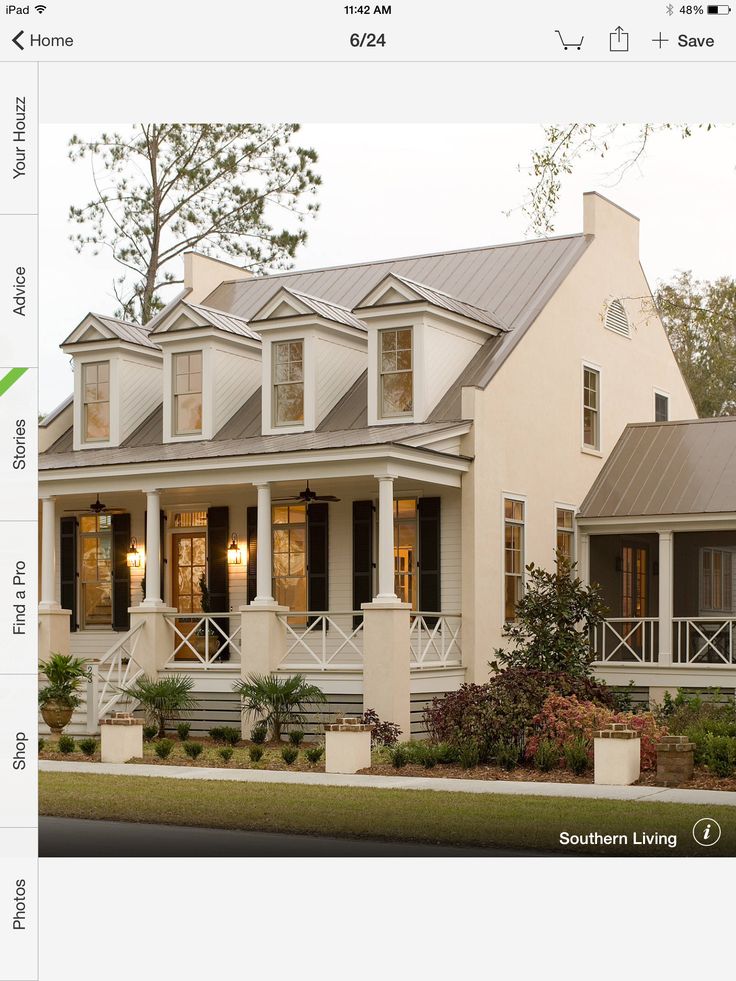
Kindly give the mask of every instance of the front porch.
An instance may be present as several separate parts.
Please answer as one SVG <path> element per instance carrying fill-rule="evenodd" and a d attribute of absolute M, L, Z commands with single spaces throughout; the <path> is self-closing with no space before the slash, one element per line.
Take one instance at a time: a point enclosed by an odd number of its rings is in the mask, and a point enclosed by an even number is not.
<path fill-rule="evenodd" d="M 662 530 L 660 522 L 632 521 L 626 530 L 590 529 L 584 536 L 586 574 L 590 582 L 600 584 L 609 614 L 593 635 L 597 674 L 611 684 L 649 687 L 656 698 L 663 689 L 715 687 L 732 692 L 736 683 L 736 599 L 733 569 L 736 552 L 736 523 L 699 520 Z"/>

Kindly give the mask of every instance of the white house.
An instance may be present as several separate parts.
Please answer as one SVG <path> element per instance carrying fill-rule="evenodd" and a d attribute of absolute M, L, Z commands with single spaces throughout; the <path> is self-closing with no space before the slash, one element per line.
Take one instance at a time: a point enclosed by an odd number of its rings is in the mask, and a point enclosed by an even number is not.
<path fill-rule="evenodd" d="M 74 395 L 41 423 L 40 479 L 42 516 L 41 652 L 66 649 L 95 660 L 95 680 L 88 706 L 89 727 L 115 705 L 118 680 L 146 672 L 188 671 L 195 677 L 204 727 L 239 712 L 231 686 L 242 671 L 305 671 L 340 708 L 372 707 L 408 732 L 431 696 L 488 677 L 488 662 L 524 586 L 524 564 L 553 565 L 555 546 L 578 554 L 577 512 L 627 423 L 693 418 L 696 413 L 653 305 L 639 258 L 637 219 L 598 194 L 585 194 L 583 233 L 535 241 L 259 277 L 194 253 L 186 257 L 184 291 L 144 328 L 90 313 L 61 345 L 74 363 Z M 203 623 L 201 582 L 207 585 Z"/>

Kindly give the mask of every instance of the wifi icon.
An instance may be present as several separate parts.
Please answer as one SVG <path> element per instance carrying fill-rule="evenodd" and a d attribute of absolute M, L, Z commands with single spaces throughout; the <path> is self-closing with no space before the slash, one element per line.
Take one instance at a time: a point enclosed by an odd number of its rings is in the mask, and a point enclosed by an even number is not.
<path fill-rule="evenodd" d="M 36 5 L 34 9 L 39 14 L 43 14 L 47 8 L 46 6 L 42 5 Z"/>

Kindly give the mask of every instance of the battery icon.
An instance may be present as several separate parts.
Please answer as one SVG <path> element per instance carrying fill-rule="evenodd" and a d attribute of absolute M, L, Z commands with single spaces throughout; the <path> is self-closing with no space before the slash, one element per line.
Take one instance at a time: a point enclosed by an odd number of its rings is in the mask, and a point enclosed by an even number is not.
<path fill-rule="evenodd" d="M 729 5 L 707 5 L 707 14 L 712 15 L 726 15 L 731 13 L 732 9 Z"/>

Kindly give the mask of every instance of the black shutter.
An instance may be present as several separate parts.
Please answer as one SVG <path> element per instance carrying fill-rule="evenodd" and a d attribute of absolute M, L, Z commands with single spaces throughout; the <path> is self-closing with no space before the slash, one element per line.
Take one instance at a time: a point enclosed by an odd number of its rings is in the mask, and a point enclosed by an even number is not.
<path fill-rule="evenodd" d="M 254 506 L 246 509 L 247 564 L 247 602 L 251 603 L 257 594 L 257 522 L 258 508 Z"/>
<path fill-rule="evenodd" d="M 209 508 L 207 514 L 207 548 L 208 586 L 210 601 L 210 612 L 229 612 L 229 593 L 227 551 L 229 540 L 229 510 L 227 506 Z M 230 635 L 229 620 L 217 619 L 217 625 L 226 635 Z M 223 650 L 220 656 L 229 657 L 229 651 Z M 214 635 L 222 638 L 218 631 Z"/>
<path fill-rule="evenodd" d="M 418 498 L 419 529 L 419 609 L 423 610 L 441 612 L 441 573 L 440 520 L 441 498 Z M 437 618 L 428 618 L 428 626 L 434 626 Z"/>
<path fill-rule="evenodd" d="M 307 511 L 307 543 L 308 610 L 328 611 L 329 604 L 328 585 L 328 505 L 324 503 L 311 503 Z M 314 618 L 310 618 L 309 623 L 314 622 Z"/>
<path fill-rule="evenodd" d="M 127 632 L 130 628 L 129 608 L 131 603 L 130 569 L 127 563 L 127 553 L 129 548 L 131 536 L 131 514 L 113 514 L 111 518 L 112 524 L 113 560 L 112 565 L 112 626 L 115 631 Z"/>
<path fill-rule="evenodd" d="M 361 610 L 361 604 L 371 602 L 373 598 L 373 513 L 374 509 L 372 501 L 353 501 L 353 591 L 352 608 L 356 611 Z M 354 619 L 354 629 L 358 626 L 362 618 L 357 615 Z"/>
<path fill-rule="evenodd" d="M 73 517 L 62 517 L 60 521 L 60 595 L 61 608 L 71 610 L 70 625 L 70 631 L 78 631 L 77 614 L 77 519 Z"/>

